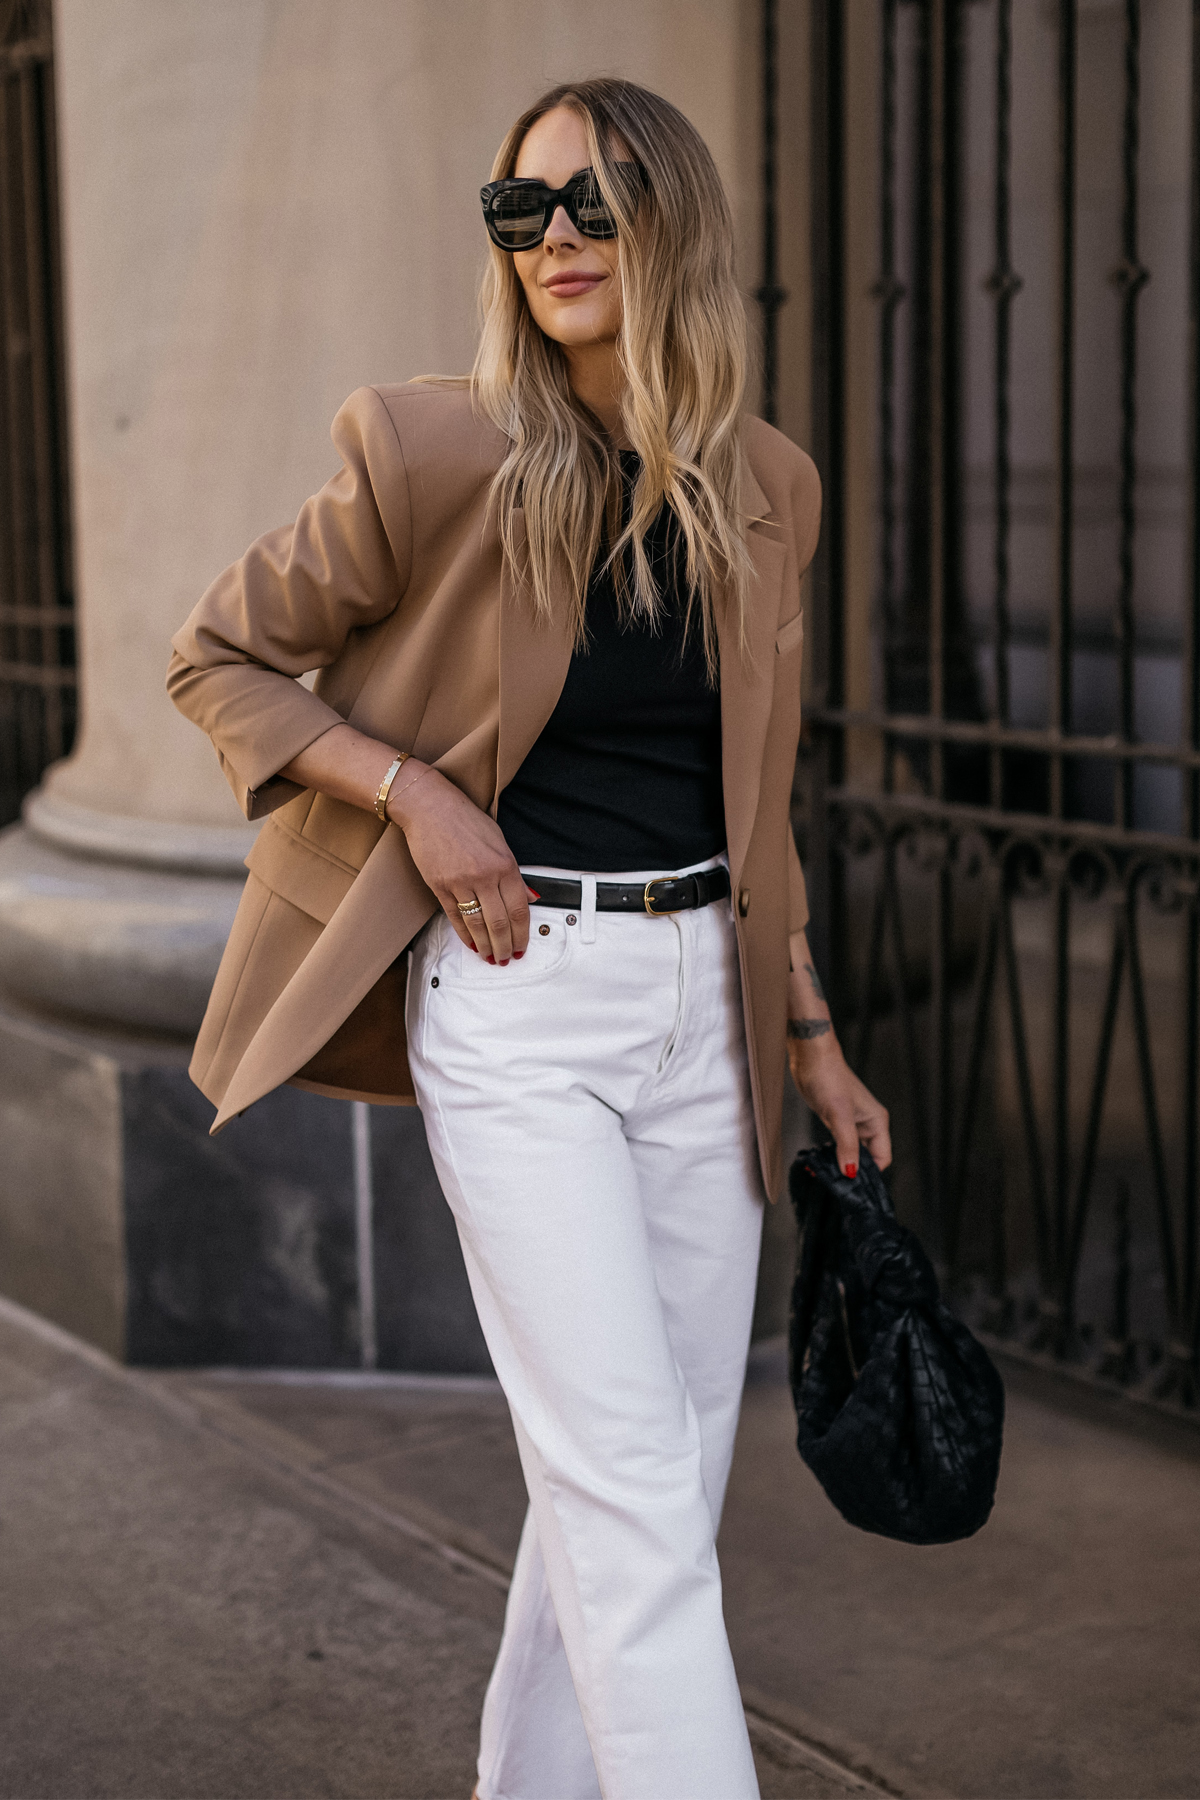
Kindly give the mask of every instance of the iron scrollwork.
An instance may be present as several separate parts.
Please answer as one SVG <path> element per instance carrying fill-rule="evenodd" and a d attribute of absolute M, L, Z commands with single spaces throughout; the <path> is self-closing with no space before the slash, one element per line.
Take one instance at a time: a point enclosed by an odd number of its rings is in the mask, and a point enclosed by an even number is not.
<path fill-rule="evenodd" d="M 1182 1184 L 1183 1139 L 1194 1124 L 1195 1091 L 1166 1107 L 1163 1085 L 1179 1075 L 1178 1033 L 1195 1028 L 1200 991 L 1181 982 L 1185 929 L 1200 904 L 1200 848 L 1155 848 L 1075 837 L 1069 825 L 962 820 L 915 801 L 846 795 L 834 799 L 834 840 L 853 917 L 862 919 L 842 974 L 842 1018 L 850 1054 L 867 1079 L 878 1083 L 909 1139 L 897 1192 L 937 1250 L 946 1280 L 978 1322 L 1008 1338 L 1156 1398 L 1197 1406 L 1196 1194 Z M 930 1055 L 936 885 L 950 884 L 949 1055 Z M 1021 1145 L 1025 1168 L 986 1170 L 999 1142 Z"/>

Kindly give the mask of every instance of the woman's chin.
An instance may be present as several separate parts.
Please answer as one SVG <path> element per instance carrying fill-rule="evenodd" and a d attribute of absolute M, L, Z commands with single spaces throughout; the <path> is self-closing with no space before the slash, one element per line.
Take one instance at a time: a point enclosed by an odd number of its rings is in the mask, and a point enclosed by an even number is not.
<path fill-rule="evenodd" d="M 564 306 L 563 314 L 551 319 L 537 321 L 544 334 L 565 348 L 600 345 L 611 346 L 616 343 L 617 331 L 607 317 L 581 309 L 567 312 Z"/>

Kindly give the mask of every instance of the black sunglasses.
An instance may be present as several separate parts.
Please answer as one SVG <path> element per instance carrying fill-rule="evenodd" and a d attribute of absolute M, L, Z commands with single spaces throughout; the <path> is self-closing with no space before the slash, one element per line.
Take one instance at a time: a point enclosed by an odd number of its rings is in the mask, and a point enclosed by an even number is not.
<path fill-rule="evenodd" d="M 574 226 L 584 235 L 596 239 L 611 239 L 617 237 L 617 224 L 602 195 L 593 168 L 579 170 L 561 189 L 552 189 L 538 179 L 505 178 L 488 184 L 480 192 L 486 227 L 492 241 L 503 250 L 511 252 L 532 249 L 541 244 L 557 207 L 562 206 Z M 645 174 L 639 163 L 621 163 L 614 166 L 632 194 L 645 185 Z"/>

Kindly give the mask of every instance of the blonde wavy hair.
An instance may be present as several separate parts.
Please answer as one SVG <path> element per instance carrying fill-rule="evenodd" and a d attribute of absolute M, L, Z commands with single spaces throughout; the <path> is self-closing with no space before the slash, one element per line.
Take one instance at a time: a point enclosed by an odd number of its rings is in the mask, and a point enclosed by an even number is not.
<path fill-rule="evenodd" d="M 543 334 L 530 315 L 512 256 L 492 246 L 481 292 L 482 332 L 470 382 L 477 404 L 510 441 L 492 488 L 505 555 L 528 576 L 536 610 L 550 616 L 553 569 L 565 565 L 581 644 L 589 578 L 605 533 L 622 610 L 657 620 L 664 604 L 644 542 L 665 501 L 674 516 L 690 629 L 698 612 L 710 674 L 716 671 L 715 592 L 724 587 L 744 645 L 743 619 L 750 568 L 741 503 L 741 422 L 747 371 L 746 317 L 735 277 L 733 227 L 725 192 L 709 149 L 684 114 L 661 97 L 626 80 L 599 78 L 556 86 L 518 117 L 497 152 L 490 179 L 512 176 L 523 139 L 536 120 L 557 107 L 571 108 L 583 122 L 599 187 L 616 220 L 623 319 L 616 350 L 625 379 L 621 424 L 641 463 L 628 522 L 621 530 L 620 466 L 611 442 L 598 420 L 572 396 L 563 349 Z M 632 191 L 616 169 L 630 154 L 645 170 L 644 190 Z M 522 506 L 526 539 L 519 549 L 512 515 Z"/>

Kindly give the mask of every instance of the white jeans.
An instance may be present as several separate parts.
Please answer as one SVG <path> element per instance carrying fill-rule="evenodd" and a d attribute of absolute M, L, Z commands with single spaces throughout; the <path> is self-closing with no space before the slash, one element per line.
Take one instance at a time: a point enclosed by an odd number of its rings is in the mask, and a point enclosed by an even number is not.
<path fill-rule="evenodd" d="M 510 1406 L 530 1499 L 498 1657 L 485 1701 L 479 1763 L 480 1800 L 756 1800 L 758 1788 L 724 1623 L 714 1540 L 729 1470 L 748 1345 L 762 1216 L 733 921 L 728 900 L 667 919 L 596 913 L 590 877 L 578 915 L 535 906 L 527 956 L 500 969 L 464 948 L 440 914 L 412 949 L 407 1025 L 412 1072 L 439 1178 L 455 1216 L 482 1329 Z"/>

